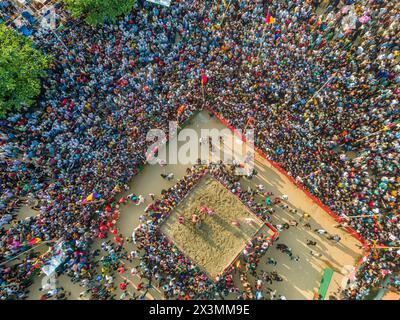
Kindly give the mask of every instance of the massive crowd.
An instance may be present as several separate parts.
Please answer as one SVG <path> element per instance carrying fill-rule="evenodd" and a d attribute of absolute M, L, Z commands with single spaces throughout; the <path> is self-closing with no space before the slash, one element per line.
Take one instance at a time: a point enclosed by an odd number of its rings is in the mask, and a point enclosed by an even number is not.
<path fill-rule="evenodd" d="M 111 229 L 119 208 L 115 198 L 145 162 L 147 146 L 145 136 L 149 129 L 161 128 L 168 132 L 168 120 L 185 121 L 195 110 L 207 107 L 217 112 L 236 128 L 255 127 L 257 146 L 358 232 L 374 249 L 357 274 L 357 280 L 342 296 L 351 299 L 361 299 L 388 274 L 398 272 L 398 251 L 384 248 L 399 245 L 399 115 L 399 12 L 394 2 L 377 0 L 331 1 L 327 8 L 319 6 L 319 1 L 252 1 L 240 0 L 227 6 L 200 1 L 176 1 L 168 8 L 138 2 L 132 13 L 112 24 L 108 23 L 94 29 L 74 20 L 61 32 L 43 31 L 35 34 L 37 47 L 54 57 L 37 108 L 1 119 L 0 154 L 0 295 L 1 299 L 24 298 L 36 268 L 36 253 L 31 252 L 8 264 L 2 264 L 40 241 L 62 240 L 68 254 L 64 268 L 76 281 L 88 281 L 94 278 L 96 265 L 89 253 L 94 238 L 104 237 L 105 227 Z M 25 220 L 17 220 L 16 210 L 26 200 L 41 213 Z M 81 201 L 94 191 L 102 197 L 84 206 Z M 204 72 L 210 81 L 203 94 L 199 79 Z M 96 287 L 95 297 L 107 299 L 109 291 Z M 121 253 L 124 240 L 118 233 L 113 237 Z M 275 22 L 267 25 L 265 17 L 270 13 Z M 209 297 L 209 292 L 205 281 L 204 296 Z"/>
<path fill-rule="evenodd" d="M 15 12 L 15 8 L 11 2 L 9 1 L 0 1 L 0 10 L 1 8 L 0 15 L 0 22 L 2 22 L 6 21 L 12 17 L 10 16 L 13 16 Z"/>
<path fill-rule="evenodd" d="M 230 265 L 224 273 L 212 279 L 187 257 L 161 232 L 159 227 L 169 216 L 173 210 L 205 175 L 210 174 L 240 199 L 247 207 L 264 221 L 268 221 L 269 206 L 257 203 L 251 191 L 247 192 L 241 188 L 240 179 L 234 175 L 234 169 L 221 163 L 206 165 L 200 164 L 187 170 L 187 174 L 172 187 L 164 191 L 162 199 L 158 200 L 145 209 L 149 215 L 148 219 L 138 226 L 134 233 L 134 239 L 145 252 L 140 257 L 141 262 L 140 266 L 144 270 L 144 274 L 150 279 L 154 273 L 158 286 L 162 287 L 166 298 L 191 299 L 213 299 L 219 296 L 225 297 L 235 293 L 237 299 L 247 299 L 255 296 L 248 283 L 243 280 L 244 291 L 242 291 L 234 284 L 233 280 L 235 271 L 240 270 L 242 274 L 248 272 L 253 275 L 257 276 L 256 270 L 262 257 L 272 242 L 273 237 L 259 234 L 248 242 L 242 254 L 235 263 Z M 188 221 L 181 223 L 192 223 Z"/>

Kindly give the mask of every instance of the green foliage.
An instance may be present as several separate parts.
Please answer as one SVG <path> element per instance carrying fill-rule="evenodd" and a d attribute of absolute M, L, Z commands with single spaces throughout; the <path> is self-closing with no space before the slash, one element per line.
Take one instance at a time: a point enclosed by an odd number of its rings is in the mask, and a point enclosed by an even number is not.
<path fill-rule="evenodd" d="M 125 14 L 131 11 L 136 0 L 64 0 L 66 7 L 71 13 L 74 18 L 83 17 L 86 23 L 93 26 L 103 22 L 108 19 L 115 21 L 118 16 Z"/>
<path fill-rule="evenodd" d="M 15 31 L 8 28 L 4 25 L 0 25 L 0 118 L 4 117 L 9 110 L 20 110 L 23 106 L 30 107 L 40 92 L 41 84 L 41 77 L 45 76 L 45 70 L 51 60 L 41 52 L 33 47 L 32 41 Z"/>

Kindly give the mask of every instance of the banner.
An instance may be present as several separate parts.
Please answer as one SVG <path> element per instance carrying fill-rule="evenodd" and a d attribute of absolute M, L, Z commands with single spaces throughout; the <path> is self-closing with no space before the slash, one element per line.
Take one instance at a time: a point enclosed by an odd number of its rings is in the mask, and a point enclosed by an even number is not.
<path fill-rule="evenodd" d="M 148 0 L 146 1 L 158 4 L 169 7 L 171 2 L 171 0 Z"/>
<path fill-rule="evenodd" d="M 47 276 L 51 276 L 60 265 L 64 262 L 67 257 L 65 252 L 62 247 L 63 246 L 63 242 L 58 242 L 55 246 L 53 250 L 53 256 L 49 262 L 44 266 L 43 265 L 42 270 L 46 275 Z"/>

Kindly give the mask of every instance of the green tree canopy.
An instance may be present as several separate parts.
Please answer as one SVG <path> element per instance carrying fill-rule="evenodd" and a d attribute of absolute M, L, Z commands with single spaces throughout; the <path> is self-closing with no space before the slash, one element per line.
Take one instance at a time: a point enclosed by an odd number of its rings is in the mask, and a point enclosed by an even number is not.
<path fill-rule="evenodd" d="M 49 63 L 50 59 L 41 52 L 33 47 L 33 43 L 29 39 L 13 30 L 8 28 L 4 25 L 0 25 L 0 118 L 5 116 L 8 111 L 13 110 L 19 110 L 24 106 L 30 107 L 40 92 L 41 85 L 40 78 L 46 75 L 45 70 Z"/>
<path fill-rule="evenodd" d="M 131 11 L 136 0 L 64 0 L 66 7 L 71 13 L 74 18 L 77 18 L 83 16 L 85 22 L 93 26 L 104 22 L 107 18 L 113 21 L 119 16 L 125 14 Z"/>

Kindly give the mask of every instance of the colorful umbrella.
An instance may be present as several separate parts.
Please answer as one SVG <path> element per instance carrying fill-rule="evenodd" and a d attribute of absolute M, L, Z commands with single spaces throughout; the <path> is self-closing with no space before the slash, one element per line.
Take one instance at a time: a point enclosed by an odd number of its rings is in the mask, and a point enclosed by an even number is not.
<path fill-rule="evenodd" d="M 359 18 L 359 22 L 361 22 L 363 24 L 367 24 L 371 19 L 369 16 L 365 15 Z"/>

